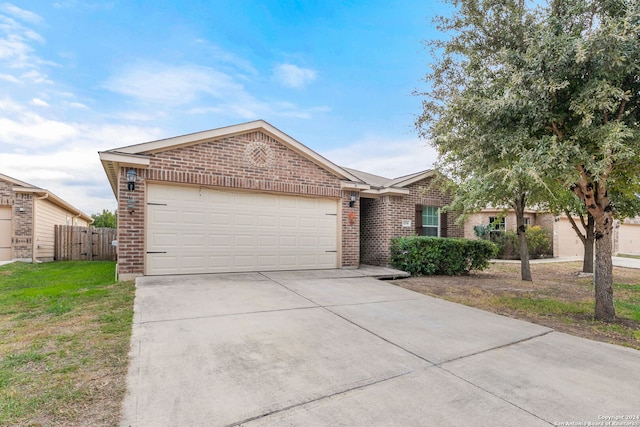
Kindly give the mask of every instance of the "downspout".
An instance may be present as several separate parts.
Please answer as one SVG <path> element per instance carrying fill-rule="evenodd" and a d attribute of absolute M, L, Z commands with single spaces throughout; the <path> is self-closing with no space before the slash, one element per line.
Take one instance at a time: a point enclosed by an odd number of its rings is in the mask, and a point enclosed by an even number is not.
<path fill-rule="evenodd" d="M 32 215 L 32 263 L 37 263 L 36 256 L 36 246 L 37 248 L 36 241 L 36 201 L 46 199 L 49 195 L 49 193 L 45 193 L 44 196 L 33 198 Z"/>

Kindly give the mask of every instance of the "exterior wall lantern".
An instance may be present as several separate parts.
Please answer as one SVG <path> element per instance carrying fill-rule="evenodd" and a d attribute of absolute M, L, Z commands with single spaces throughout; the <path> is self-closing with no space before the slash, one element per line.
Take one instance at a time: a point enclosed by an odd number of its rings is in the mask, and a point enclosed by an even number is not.
<path fill-rule="evenodd" d="M 355 192 L 351 192 L 350 198 L 349 205 L 350 208 L 354 207 L 356 199 L 356 194 Z"/>
<path fill-rule="evenodd" d="M 137 176 L 137 172 L 133 169 L 129 169 L 126 173 L 126 179 L 128 183 L 128 191 L 134 191 L 135 189 L 135 183 Z"/>

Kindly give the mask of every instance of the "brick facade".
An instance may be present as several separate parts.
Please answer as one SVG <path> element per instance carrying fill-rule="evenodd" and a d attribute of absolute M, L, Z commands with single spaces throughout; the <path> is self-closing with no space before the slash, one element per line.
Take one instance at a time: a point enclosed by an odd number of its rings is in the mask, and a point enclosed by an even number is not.
<path fill-rule="evenodd" d="M 32 194 L 18 193 L 14 195 L 13 224 L 13 234 L 12 238 L 13 252 L 13 258 L 22 259 L 32 258 L 33 254 L 33 212 L 34 200 Z"/>
<path fill-rule="evenodd" d="M 361 208 L 361 238 L 360 243 L 361 263 L 375 265 L 389 265 L 390 259 L 390 240 L 395 237 L 416 235 L 415 225 L 416 205 L 443 207 L 451 203 L 451 197 L 446 193 L 441 192 L 436 186 L 430 186 L 431 178 L 427 178 L 404 187 L 409 190 L 409 195 L 395 196 L 388 195 L 375 199 L 362 199 Z M 447 237 L 463 237 L 464 231 L 462 227 L 455 224 L 457 214 L 450 212 L 446 214 L 447 219 L 446 230 Z M 410 223 L 410 226 L 403 226 L 403 219 L 405 223 Z"/>
<path fill-rule="evenodd" d="M 353 208 L 349 208 L 350 192 L 340 190 L 340 179 L 265 133 L 256 131 L 228 137 L 201 142 L 151 154 L 150 165 L 147 169 L 136 168 L 137 178 L 134 192 L 127 191 L 126 173 L 128 166 L 120 169 L 118 187 L 119 215 L 118 254 L 119 274 L 126 277 L 144 274 L 144 224 L 146 182 L 173 183 L 184 185 L 199 185 L 208 187 L 257 191 L 265 191 L 271 193 L 324 197 L 342 201 L 341 222 L 341 263 L 343 267 L 357 267 L 359 260 L 359 225 L 358 204 Z M 251 147 L 255 147 L 256 153 L 251 152 Z"/>
<path fill-rule="evenodd" d="M 13 184 L 4 180 L 0 180 L 0 206 L 11 206 L 12 210 L 11 223 L 12 223 L 11 246 L 11 259 L 25 259 L 32 258 L 33 247 L 32 242 L 33 230 L 32 226 L 33 214 L 33 197 L 31 194 L 19 193 L 14 193 L 13 188 Z"/>

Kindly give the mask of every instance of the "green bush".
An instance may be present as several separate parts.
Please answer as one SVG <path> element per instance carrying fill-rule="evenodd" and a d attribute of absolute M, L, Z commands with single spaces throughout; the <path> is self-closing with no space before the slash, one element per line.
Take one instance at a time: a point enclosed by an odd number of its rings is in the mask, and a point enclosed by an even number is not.
<path fill-rule="evenodd" d="M 552 256 L 551 239 L 548 230 L 538 226 L 527 227 L 526 232 L 528 251 L 531 258 L 540 258 L 546 256 Z M 503 259 L 520 259 L 517 232 L 509 231 L 492 235 L 492 240 L 498 247 L 498 258 Z"/>
<path fill-rule="evenodd" d="M 498 246 L 498 252 L 497 257 L 501 259 L 519 259 L 519 251 L 518 238 L 516 233 L 512 231 L 508 231 L 493 234 L 491 240 Z"/>
<path fill-rule="evenodd" d="M 533 226 L 531 227 L 527 227 L 526 232 L 529 253 L 532 258 L 540 258 L 544 256 L 552 256 L 551 240 L 549 231 L 539 226 Z"/>
<path fill-rule="evenodd" d="M 491 242 L 483 240 L 472 240 L 452 238 L 444 238 L 417 236 L 410 237 L 399 237 L 391 240 L 391 263 L 393 267 L 410 273 L 417 276 L 424 275 L 458 275 L 465 274 L 472 270 L 480 270 L 488 268 L 490 259 L 497 255 L 497 246 Z"/>

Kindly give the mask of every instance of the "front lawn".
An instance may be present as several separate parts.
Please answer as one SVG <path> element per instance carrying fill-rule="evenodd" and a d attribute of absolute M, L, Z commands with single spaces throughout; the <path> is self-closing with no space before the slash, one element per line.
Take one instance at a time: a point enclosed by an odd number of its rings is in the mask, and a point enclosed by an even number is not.
<path fill-rule="evenodd" d="M 134 282 L 115 283 L 115 262 L 55 262 L 41 264 L 13 263 L 0 267 L 0 425 L 118 425 L 120 408 L 124 393 L 133 310 Z"/>
<path fill-rule="evenodd" d="M 580 274 L 581 262 L 531 264 L 533 281 L 529 282 L 520 280 L 519 264 L 495 263 L 486 271 L 475 271 L 465 276 L 426 276 L 397 280 L 392 283 L 421 293 L 547 326 L 561 332 L 592 339 L 640 349 L 640 270 L 614 267 L 614 301 L 617 317 L 616 321 L 607 323 L 594 320 L 594 292 L 593 277 Z"/>

